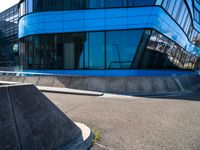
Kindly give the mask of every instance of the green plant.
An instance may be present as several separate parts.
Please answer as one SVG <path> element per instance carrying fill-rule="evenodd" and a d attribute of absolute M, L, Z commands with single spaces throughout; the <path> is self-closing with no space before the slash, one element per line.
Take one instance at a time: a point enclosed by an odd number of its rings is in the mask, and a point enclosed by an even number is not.
<path fill-rule="evenodd" d="M 98 142 L 96 141 L 99 141 L 101 137 L 100 131 L 99 131 L 96 129 L 92 129 L 92 133 L 94 134 L 94 138 L 92 142 L 92 146 L 93 145 L 96 143 Z"/>

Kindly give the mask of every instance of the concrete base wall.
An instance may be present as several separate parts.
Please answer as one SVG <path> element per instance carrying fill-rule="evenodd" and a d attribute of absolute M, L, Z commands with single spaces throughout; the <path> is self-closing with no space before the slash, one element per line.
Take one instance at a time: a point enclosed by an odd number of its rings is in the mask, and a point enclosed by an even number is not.
<path fill-rule="evenodd" d="M 85 90 L 101 92 L 117 94 L 134 95 L 153 94 L 170 93 L 174 93 L 183 91 L 188 89 L 198 84 L 200 84 L 200 76 L 196 75 L 192 75 L 188 76 L 180 76 L 146 77 L 83 77 L 75 76 L 77 77 L 63 76 L 45 76 L 23 77 L 18 77 L 0 76 L 0 80 L 3 81 L 7 81 L 27 83 L 31 83 L 36 85 L 39 86 L 58 87 Z"/>

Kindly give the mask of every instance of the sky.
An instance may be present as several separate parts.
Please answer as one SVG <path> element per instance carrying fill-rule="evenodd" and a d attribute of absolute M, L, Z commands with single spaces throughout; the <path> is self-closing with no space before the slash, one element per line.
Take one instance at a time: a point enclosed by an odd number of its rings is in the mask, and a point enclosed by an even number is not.
<path fill-rule="evenodd" d="M 1 12 L 16 4 L 20 1 L 18 0 L 0 0 L 0 12 Z"/>

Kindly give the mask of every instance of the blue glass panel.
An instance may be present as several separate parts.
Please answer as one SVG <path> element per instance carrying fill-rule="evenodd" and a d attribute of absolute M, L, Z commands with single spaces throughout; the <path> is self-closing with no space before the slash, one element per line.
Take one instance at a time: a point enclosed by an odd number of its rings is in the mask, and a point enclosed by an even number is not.
<path fill-rule="evenodd" d="M 33 0 L 29 0 L 28 3 L 28 13 L 31 13 L 33 10 Z"/>
<path fill-rule="evenodd" d="M 127 31 L 110 31 L 106 33 L 106 66 L 108 69 L 119 68 L 131 68 L 135 54 L 143 32 L 143 30 L 139 30 L 131 31 L 133 30 L 129 30 Z"/>
<path fill-rule="evenodd" d="M 105 50 L 104 48 L 105 44 L 104 39 L 104 32 L 92 32 L 90 33 L 89 34 L 89 46 L 88 46 L 89 48 L 85 55 L 86 55 L 86 68 L 88 65 L 88 68 L 93 69 L 104 69 L 105 63 L 105 57 L 104 59 L 105 54 Z"/>

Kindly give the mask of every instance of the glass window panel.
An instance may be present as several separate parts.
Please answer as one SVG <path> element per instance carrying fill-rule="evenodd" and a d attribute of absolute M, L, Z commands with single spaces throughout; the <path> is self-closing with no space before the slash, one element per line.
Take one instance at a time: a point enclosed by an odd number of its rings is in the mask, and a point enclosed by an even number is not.
<path fill-rule="evenodd" d="M 43 10 L 63 10 L 64 6 L 63 3 L 65 2 L 62 0 L 44 0 L 43 3 L 43 8 L 44 6 Z"/>
<path fill-rule="evenodd" d="M 53 56 L 54 42 L 54 36 L 52 35 L 49 35 L 45 36 L 46 41 L 45 39 L 45 62 L 46 60 L 45 64 L 45 66 L 46 64 L 45 69 L 52 69 L 53 63 L 54 63 L 53 60 Z"/>
<path fill-rule="evenodd" d="M 40 48 L 40 36 L 36 35 L 35 37 L 34 35 L 34 69 L 40 69 L 40 51 L 41 53 Z"/>
<path fill-rule="evenodd" d="M 115 68 L 118 69 L 127 68 L 131 68 L 135 54 L 143 32 L 143 30 L 130 30 L 126 31 L 111 31 L 106 33 L 106 67 L 109 69 Z"/>
<path fill-rule="evenodd" d="M 128 6 L 142 6 L 153 5 L 155 1 L 156 0 L 128 0 Z"/>
<path fill-rule="evenodd" d="M 86 1 L 82 0 L 64 0 L 64 9 L 70 10 L 71 9 L 81 9 L 85 8 L 85 5 Z"/>
<path fill-rule="evenodd" d="M 188 14 L 188 10 L 186 9 L 185 8 L 185 12 L 180 25 L 181 25 L 182 28 L 184 28 L 186 21 L 188 17 L 187 18 Z"/>
<path fill-rule="evenodd" d="M 88 48 L 85 53 L 85 63 L 87 68 L 92 69 L 104 69 L 105 67 L 105 47 L 104 32 L 90 32 L 88 36 Z"/>
<path fill-rule="evenodd" d="M 179 7 L 181 3 L 181 0 L 176 0 L 174 9 L 173 10 L 172 17 L 175 18 L 179 10 Z"/>
<path fill-rule="evenodd" d="M 106 7 L 126 7 L 127 2 L 125 1 L 127 0 L 106 0 Z"/>
<path fill-rule="evenodd" d="M 69 33 L 64 35 L 63 47 L 63 51 L 64 69 L 79 69 L 83 68 L 84 49 L 84 35 L 86 34 L 76 33 Z"/>
<path fill-rule="evenodd" d="M 38 0 L 34 0 L 34 11 L 38 11 L 42 10 L 42 2 L 44 1 Z"/>
<path fill-rule="evenodd" d="M 20 16 L 26 15 L 25 14 L 25 2 L 22 2 L 20 5 Z"/>
<path fill-rule="evenodd" d="M 179 6 L 178 10 L 175 16 L 175 14 L 174 14 L 176 22 L 177 20 L 178 22 L 179 18 L 182 18 L 182 16 L 180 16 L 180 14 L 182 10 L 183 4 L 184 6 L 184 2 L 185 1 L 181 0 Z"/>
<path fill-rule="evenodd" d="M 166 9 L 170 2 L 170 0 L 163 0 L 163 5 L 162 3 L 163 8 L 165 8 Z"/>
<path fill-rule="evenodd" d="M 28 0 L 24 1 L 26 2 L 26 13 L 31 13 L 33 10 L 33 0 Z"/>
<path fill-rule="evenodd" d="M 173 13 L 171 12 L 175 9 L 174 8 L 176 1 L 175 0 L 171 0 L 167 8 L 168 13 L 171 14 Z"/>
<path fill-rule="evenodd" d="M 87 8 L 104 8 L 105 6 L 105 0 L 88 0 L 87 4 Z"/>
<path fill-rule="evenodd" d="M 180 12 L 179 16 L 180 16 L 178 20 L 178 23 L 181 24 L 182 19 L 183 19 L 186 8 L 186 7 L 187 6 L 183 5 Z"/>
<path fill-rule="evenodd" d="M 29 0 L 28 7 L 28 11 L 30 14 L 33 10 L 33 0 Z"/>
<path fill-rule="evenodd" d="M 29 45 L 28 56 L 28 66 L 26 66 L 30 69 L 34 68 L 33 67 L 33 40 L 32 36 L 27 38 L 28 42 L 27 40 L 28 43 L 27 44 Z"/>

